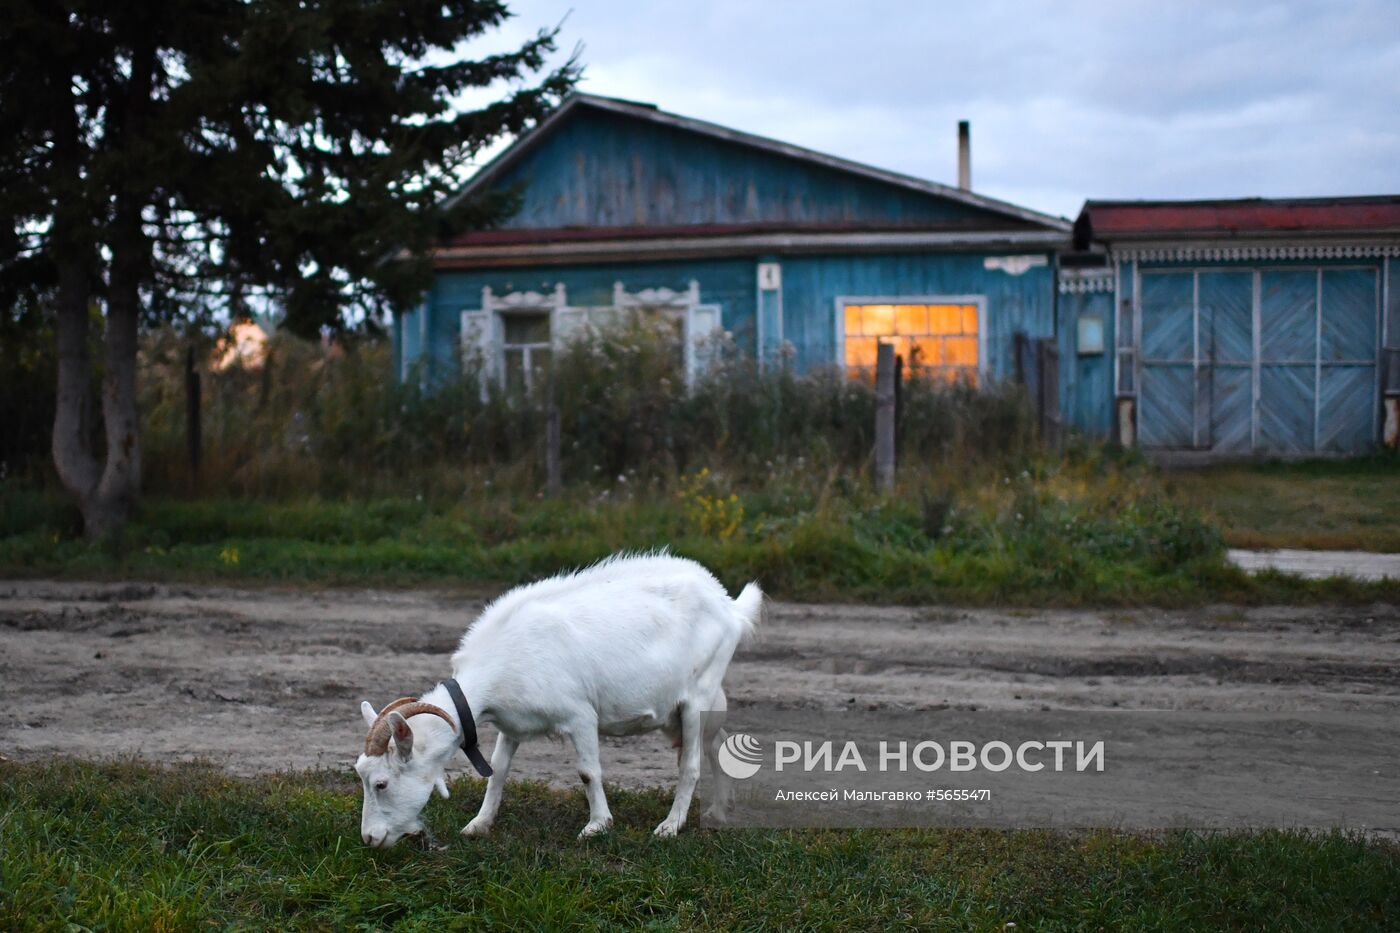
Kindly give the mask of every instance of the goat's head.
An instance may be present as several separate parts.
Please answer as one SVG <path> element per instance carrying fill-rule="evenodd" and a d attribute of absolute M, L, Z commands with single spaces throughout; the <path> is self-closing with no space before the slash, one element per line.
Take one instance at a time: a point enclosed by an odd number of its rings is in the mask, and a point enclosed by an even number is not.
<path fill-rule="evenodd" d="M 440 707 L 401 697 L 376 714 L 369 702 L 361 702 L 361 712 L 369 728 L 364 749 L 354 766 L 363 783 L 362 838 L 365 843 L 378 848 L 389 848 L 403 837 L 424 831 L 419 816 L 435 787 L 444 799 L 448 794 L 444 770 L 456 751 L 454 738 L 444 738 L 442 729 L 429 730 L 420 724 L 420 733 L 436 732 L 434 737 L 420 736 L 418 741 L 407 720 L 422 713 L 438 716 L 455 730 L 456 724 Z"/>

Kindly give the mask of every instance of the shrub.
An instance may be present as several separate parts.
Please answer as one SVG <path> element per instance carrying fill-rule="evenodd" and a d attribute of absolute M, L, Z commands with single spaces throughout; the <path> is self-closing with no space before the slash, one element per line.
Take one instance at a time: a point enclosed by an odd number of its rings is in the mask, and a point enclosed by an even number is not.
<path fill-rule="evenodd" d="M 281 334 L 273 337 L 263 366 L 255 370 L 234 367 L 203 372 L 203 460 L 199 490 L 191 484 L 185 454 L 184 339 L 167 329 L 147 336 L 142 353 L 142 403 L 147 491 L 184 494 L 193 491 L 278 497 L 391 495 L 451 499 L 492 490 L 537 491 L 543 483 L 544 378 L 527 394 L 485 390 L 477 366 L 440 360 L 432 373 L 410 372 L 400 384 L 392 378 L 390 346 L 361 337 L 324 346 Z M 832 369 L 799 374 L 786 365 L 763 368 L 721 341 L 713 368 L 689 388 L 672 326 L 663 321 L 638 315 L 587 333 L 557 355 L 554 371 L 565 481 L 597 488 L 671 488 L 679 478 L 706 468 L 745 489 L 794 486 L 809 495 L 843 495 L 864 485 L 873 444 L 874 388 Z M 898 430 L 901 459 L 910 475 L 1018 462 L 1034 451 L 1032 422 L 1024 396 L 1016 387 L 997 384 L 982 388 L 915 377 L 904 384 Z M 198 345 L 203 360 L 211 347 Z"/>

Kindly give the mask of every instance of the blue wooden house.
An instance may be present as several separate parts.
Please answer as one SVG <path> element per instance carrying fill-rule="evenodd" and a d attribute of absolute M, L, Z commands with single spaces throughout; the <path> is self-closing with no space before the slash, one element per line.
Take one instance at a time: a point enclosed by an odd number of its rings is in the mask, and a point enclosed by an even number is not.
<path fill-rule="evenodd" d="M 394 321 L 399 375 L 451 366 L 454 354 L 476 353 L 492 379 L 529 386 L 551 355 L 580 328 L 636 308 L 674 321 L 691 375 L 699 371 L 718 331 L 764 362 L 782 360 L 801 371 L 836 365 L 857 373 L 873 365 L 879 340 L 895 341 L 911 363 L 970 378 L 1010 376 L 1014 332 L 1048 338 L 1056 334 L 1055 255 L 1069 244 L 1070 222 L 954 187 L 913 178 L 626 101 L 576 94 L 475 175 L 460 196 L 505 188 L 521 191 L 520 209 L 501 228 L 467 233 L 435 250 L 436 283 L 422 305 Z"/>
<path fill-rule="evenodd" d="M 1058 350 L 1061 421 L 1079 432 L 1177 456 L 1227 457 L 1358 453 L 1400 437 L 1400 232 L 1400 197 L 1189 202 L 1087 202 L 1076 224 L 971 192 L 964 135 L 957 187 L 921 180 L 622 100 L 577 94 L 476 174 L 459 196 L 504 189 L 521 192 L 520 208 L 502 227 L 462 235 L 434 250 L 435 284 L 420 307 L 395 319 L 396 372 L 430 378 L 471 354 L 491 381 L 529 388 L 558 349 L 581 329 L 635 311 L 672 321 L 690 377 L 702 371 L 720 333 L 766 364 L 780 361 L 803 372 L 831 366 L 859 376 L 873 367 L 878 342 L 892 342 L 911 365 L 981 381 L 1013 377 L 1017 335 L 1051 339 Z"/>
<path fill-rule="evenodd" d="M 1400 422 L 1400 197 L 1374 197 L 1152 202 L 1088 201 L 1076 222 L 1074 248 L 1061 256 L 1062 360 L 1067 362 L 1066 399 L 1072 422 L 1090 434 L 1111 435 L 1155 453 L 1185 459 L 1355 454 L 1396 442 Z"/>

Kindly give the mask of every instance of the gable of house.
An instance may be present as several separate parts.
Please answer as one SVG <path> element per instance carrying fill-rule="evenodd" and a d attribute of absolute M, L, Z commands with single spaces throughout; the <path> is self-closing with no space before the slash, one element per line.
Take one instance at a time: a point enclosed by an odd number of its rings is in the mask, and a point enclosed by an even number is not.
<path fill-rule="evenodd" d="M 505 231 L 554 231 L 561 236 L 679 233 L 698 234 L 762 230 L 847 231 L 1025 231 L 1063 228 L 1060 220 L 964 191 L 888 172 L 660 111 L 647 106 L 579 95 L 481 172 L 464 193 L 485 188 L 515 188 L 522 195 L 519 210 L 497 230 L 468 234 L 454 243 L 499 242 L 512 239 Z"/>

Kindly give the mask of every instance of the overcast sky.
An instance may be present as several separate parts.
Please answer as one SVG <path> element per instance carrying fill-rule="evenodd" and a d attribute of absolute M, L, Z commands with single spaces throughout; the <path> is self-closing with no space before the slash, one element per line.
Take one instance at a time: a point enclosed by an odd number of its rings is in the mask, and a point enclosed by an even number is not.
<path fill-rule="evenodd" d="M 971 120 L 973 187 L 979 192 L 1071 218 L 1086 198 L 1175 198 L 1400 193 L 1400 0 L 1295 0 L 1288 2 L 1162 0 L 975 2 L 871 0 L 508 0 L 516 18 L 482 47 L 518 41 L 536 28 L 564 21 L 560 42 L 565 51 L 581 43 L 585 91 L 649 102 L 665 109 L 928 179 L 954 183 L 956 121 Z"/>

